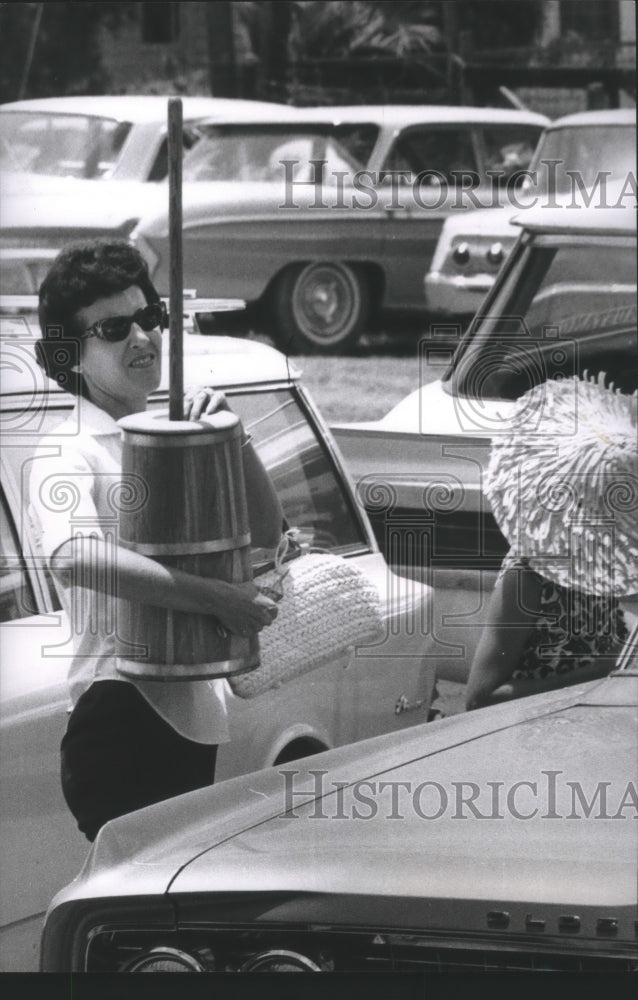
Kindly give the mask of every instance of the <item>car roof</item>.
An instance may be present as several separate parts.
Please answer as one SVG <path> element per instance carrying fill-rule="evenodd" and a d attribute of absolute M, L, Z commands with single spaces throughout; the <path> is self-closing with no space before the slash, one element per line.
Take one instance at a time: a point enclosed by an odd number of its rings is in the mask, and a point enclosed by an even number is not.
<path fill-rule="evenodd" d="M 345 105 L 328 108 L 311 108 L 299 109 L 300 113 L 308 115 L 310 119 L 327 117 L 336 120 L 364 121 L 373 120 L 383 124 L 387 122 L 400 126 L 430 120 L 434 122 L 493 122 L 498 123 L 519 122 L 542 123 L 548 121 L 544 116 L 533 112 L 485 107 L 432 105 L 367 105 L 349 106 Z"/>
<path fill-rule="evenodd" d="M 543 205 L 528 209 L 509 220 L 514 224 L 536 233 L 548 233 L 615 235 L 636 237 L 636 211 L 634 206 L 624 204 L 618 207 L 585 206 L 549 208 Z"/>
<path fill-rule="evenodd" d="M 0 112 L 53 112 L 73 114 L 103 116 L 140 124 L 166 120 L 169 96 L 151 95 L 85 95 L 81 96 L 52 97 L 11 102 L 0 105 Z M 261 109 L 267 111 L 270 106 L 280 110 L 289 107 L 268 102 L 198 96 L 181 97 L 184 116 L 191 119 L 219 115 L 232 119 L 235 114 L 254 113 L 257 117 Z"/>
<path fill-rule="evenodd" d="M 482 123 L 505 124 L 503 123 L 546 125 L 550 119 L 538 113 L 508 109 L 434 105 L 345 105 L 341 106 L 301 107 L 290 108 L 296 121 L 312 123 L 363 123 L 373 123 L 381 126 L 388 125 L 394 129 L 425 122 L 440 123 Z"/>
<path fill-rule="evenodd" d="M 603 125 L 636 126 L 636 108 L 623 108 L 621 109 L 605 109 L 575 113 L 561 117 L 552 121 L 547 128 L 552 129 L 567 127 L 582 127 Z"/>
<path fill-rule="evenodd" d="M 236 337 L 212 336 L 184 333 L 184 385 L 194 384 L 209 385 L 224 389 L 268 383 L 289 383 L 297 380 L 300 373 L 298 368 L 286 357 L 268 344 Z M 31 397 L 44 392 L 57 399 L 70 401 L 71 397 L 43 375 L 35 361 L 34 345 L 39 333 L 37 322 L 30 324 L 31 336 L 25 333 L 25 327 L 12 318 L 16 335 L 3 336 L 0 340 L 3 374 L 0 397 L 3 410 L 11 407 L 11 397 L 27 394 Z M 159 391 L 168 391 L 169 370 L 168 355 L 168 337 L 163 342 L 162 380 Z"/>

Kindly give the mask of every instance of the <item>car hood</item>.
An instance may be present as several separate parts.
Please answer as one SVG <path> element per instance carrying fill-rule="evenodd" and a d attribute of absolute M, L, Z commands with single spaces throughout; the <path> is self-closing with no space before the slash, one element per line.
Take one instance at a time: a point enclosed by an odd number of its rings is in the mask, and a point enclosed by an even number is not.
<path fill-rule="evenodd" d="M 75 229 L 119 229 L 126 223 L 137 219 L 145 212 L 164 204 L 168 206 L 168 190 L 166 185 L 129 181 L 86 180 L 71 178 L 34 175 L 3 174 L 1 187 L 2 221 L 3 229 L 39 229 L 46 228 Z"/>
<path fill-rule="evenodd" d="M 581 904 L 594 899 L 601 905 L 634 906 L 638 833 L 631 819 L 636 807 L 628 803 L 627 783 L 635 772 L 638 708 L 638 677 L 624 674 L 416 727 L 401 737 L 392 734 L 225 782 L 112 821 L 103 828 L 79 878 L 53 901 L 126 894 L 226 892 L 307 892 L 414 898 L 448 898 Z M 592 774 L 607 782 L 604 816 L 587 821 L 583 813 L 597 790 Z M 581 789 L 584 806 L 573 789 Z"/>

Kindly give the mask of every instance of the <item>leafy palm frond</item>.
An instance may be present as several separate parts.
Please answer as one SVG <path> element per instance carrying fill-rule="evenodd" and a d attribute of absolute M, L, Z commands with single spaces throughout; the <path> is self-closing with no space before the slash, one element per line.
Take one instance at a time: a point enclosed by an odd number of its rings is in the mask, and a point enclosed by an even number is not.
<path fill-rule="evenodd" d="M 294 18 L 290 41 L 291 57 L 297 61 L 307 58 L 334 58 L 349 56 L 381 54 L 400 57 L 413 54 L 430 53 L 441 42 L 441 33 L 434 24 L 414 23 L 398 23 L 394 5 L 379 5 L 361 0 L 329 0 L 299 0 L 294 5 Z M 422 4 L 420 8 L 430 8 L 429 4 Z"/>

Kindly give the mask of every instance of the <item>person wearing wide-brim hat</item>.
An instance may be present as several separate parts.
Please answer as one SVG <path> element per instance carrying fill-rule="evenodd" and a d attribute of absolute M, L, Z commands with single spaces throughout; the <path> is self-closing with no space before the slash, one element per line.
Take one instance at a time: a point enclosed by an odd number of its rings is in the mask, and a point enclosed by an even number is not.
<path fill-rule="evenodd" d="M 638 486 L 637 397 L 621 394 L 601 376 L 543 383 L 523 395 L 517 403 L 511 434 L 494 439 L 484 488 L 496 520 L 510 546 L 488 605 L 487 620 L 471 666 L 466 693 L 466 709 L 604 676 L 612 670 L 629 630 L 621 603 L 634 618 L 638 590 Z"/>

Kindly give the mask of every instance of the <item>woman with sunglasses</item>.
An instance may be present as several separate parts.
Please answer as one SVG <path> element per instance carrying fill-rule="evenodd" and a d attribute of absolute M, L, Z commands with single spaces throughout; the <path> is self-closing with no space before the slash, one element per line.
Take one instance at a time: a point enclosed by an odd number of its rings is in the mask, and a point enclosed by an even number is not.
<path fill-rule="evenodd" d="M 121 475 L 121 436 L 116 420 L 146 408 L 148 395 L 159 386 L 161 371 L 161 338 L 166 315 L 140 253 L 124 241 L 92 241 L 68 246 L 58 255 L 39 291 L 39 318 L 43 338 L 36 345 L 37 359 L 48 375 L 76 397 L 76 407 L 55 434 L 43 439 L 32 466 L 30 485 L 31 508 L 41 529 L 41 544 L 73 628 L 74 654 L 69 674 L 72 711 L 61 749 L 62 789 L 79 827 L 91 841 L 109 819 L 213 782 L 217 745 L 229 739 L 222 681 L 173 682 L 169 685 L 127 680 L 117 673 L 115 651 L 116 597 L 181 611 L 210 614 L 227 630 L 244 634 L 272 623 L 277 606 L 250 582 L 236 585 L 185 573 L 113 544 L 113 490 Z M 273 547 L 280 538 L 283 514 L 271 482 L 245 433 L 242 447 L 252 542 L 254 546 Z M 223 394 L 199 390 L 186 394 L 184 416 L 189 420 L 228 406 Z M 72 495 L 72 507 L 58 500 Z"/>

